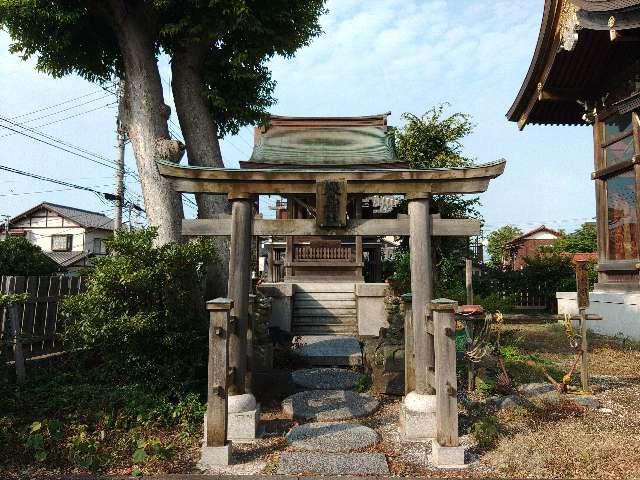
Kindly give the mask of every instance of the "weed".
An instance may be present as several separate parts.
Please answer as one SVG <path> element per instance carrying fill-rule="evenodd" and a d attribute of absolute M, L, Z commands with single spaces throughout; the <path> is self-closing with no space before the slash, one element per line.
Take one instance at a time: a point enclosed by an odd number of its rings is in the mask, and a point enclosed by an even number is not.
<path fill-rule="evenodd" d="M 359 393 L 363 393 L 369 390 L 373 384 L 371 376 L 368 374 L 362 374 L 358 379 L 353 389 L 354 391 Z"/>
<path fill-rule="evenodd" d="M 500 431 L 498 419 L 494 416 L 488 416 L 475 422 L 472 427 L 472 434 L 481 449 L 488 450 L 495 447 L 499 441 Z"/>

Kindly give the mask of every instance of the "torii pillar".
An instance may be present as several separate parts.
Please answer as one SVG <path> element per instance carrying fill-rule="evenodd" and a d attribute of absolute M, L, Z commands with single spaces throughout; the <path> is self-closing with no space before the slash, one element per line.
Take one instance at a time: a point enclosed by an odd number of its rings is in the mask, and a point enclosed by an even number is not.
<path fill-rule="evenodd" d="M 247 335 L 249 324 L 249 301 L 251 278 L 250 266 L 253 216 L 252 205 L 253 196 L 249 194 L 229 194 L 229 200 L 232 205 L 228 287 L 228 297 L 234 301 L 232 316 L 235 320 L 235 329 L 231 330 L 229 340 L 229 364 L 232 374 L 229 388 L 228 411 L 228 429 L 227 438 L 235 443 L 250 442 L 256 438 L 259 414 L 256 400 L 247 383 L 247 358 L 248 352 Z"/>
<path fill-rule="evenodd" d="M 414 366 L 414 371 L 406 373 L 405 378 L 413 378 L 414 390 L 407 393 L 403 401 L 400 414 L 400 426 L 406 438 L 413 440 L 428 440 L 436 436 L 436 401 L 434 385 L 434 377 L 435 365 L 433 328 L 428 328 L 431 323 L 430 313 L 427 309 L 433 294 L 433 280 L 431 246 L 432 228 L 430 210 L 430 192 L 408 195 L 410 267 L 411 273 L 413 348 L 413 363 L 410 358 L 405 360 L 405 369 Z"/>

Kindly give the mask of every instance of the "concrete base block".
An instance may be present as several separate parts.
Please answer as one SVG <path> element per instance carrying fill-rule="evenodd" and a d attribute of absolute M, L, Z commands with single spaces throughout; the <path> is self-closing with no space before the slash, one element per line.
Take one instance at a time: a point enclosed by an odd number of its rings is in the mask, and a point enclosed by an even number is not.
<path fill-rule="evenodd" d="M 249 443 L 253 442 L 259 437 L 258 433 L 259 419 L 259 408 L 250 411 L 240 412 L 228 413 L 228 422 L 227 439 L 236 443 Z"/>
<path fill-rule="evenodd" d="M 434 439 L 432 442 L 432 452 L 430 458 L 431 463 L 435 466 L 441 468 L 464 468 L 469 465 L 465 465 L 465 448 L 462 446 L 454 447 L 442 446 Z"/>
<path fill-rule="evenodd" d="M 404 399 L 400 409 L 400 431 L 404 434 L 405 440 L 414 441 L 427 441 L 436 437 L 436 399 L 435 395 L 425 395 L 414 392 L 409 392 Z"/>
<path fill-rule="evenodd" d="M 228 466 L 231 462 L 231 442 L 227 442 L 225 446 L 211 447 L 203 446 L 201 449 L 201 457 L 197 464 L 197 468 L 204 471 L 216 468 L 222 466 Z"/>

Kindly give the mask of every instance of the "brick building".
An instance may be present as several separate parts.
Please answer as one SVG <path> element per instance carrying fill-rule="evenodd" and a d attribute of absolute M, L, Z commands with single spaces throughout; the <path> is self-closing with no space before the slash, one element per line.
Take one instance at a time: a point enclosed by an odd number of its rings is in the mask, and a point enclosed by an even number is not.
<path fill-rule="evenodd" d="M 542 225 L 508 242 L 505 247 L 508 253 L 504 267 L 509 269 L 516 270 L 522 269 L 525 265 L 525 258 L 530 257 L 535 257 L 538 253 L 540 247 L 553 244 L 557 239 L 561 237 L 561 233 Z"/>

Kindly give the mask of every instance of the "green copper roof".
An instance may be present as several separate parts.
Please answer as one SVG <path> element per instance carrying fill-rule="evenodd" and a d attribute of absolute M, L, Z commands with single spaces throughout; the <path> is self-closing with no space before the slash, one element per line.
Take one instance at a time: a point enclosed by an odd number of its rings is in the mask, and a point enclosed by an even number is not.
<path fill-rule="evenodd" d="M 401 162 L 396 156 L 392 139 L 385 124 L 372 125 L 371 122 L 355 122 L 318 119 L 314 122 L 304 121 L 299 122 L 291 121 L 285 125 L 278 124 L 256 132 L 254 148 L 249 162 L 282 166 L 291 165 L 308 167 L 315 166 L 343 166 L 397 164 Z"/>

